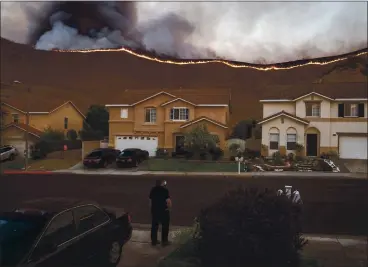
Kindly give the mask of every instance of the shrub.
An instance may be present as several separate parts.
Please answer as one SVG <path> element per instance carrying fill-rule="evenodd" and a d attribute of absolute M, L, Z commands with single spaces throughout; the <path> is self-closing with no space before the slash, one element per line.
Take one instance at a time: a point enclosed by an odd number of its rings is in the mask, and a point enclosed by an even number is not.
<path fill-rule="evenodd" d="M 261 155 L 260 151 L 253 150 L 249 149 L 245 149 L 243 154 L 245 158 L 253 159 L 255 158 L 259 158 Z"/>
<path fill-rule="evenodd" d="M 296 157 L 296 155 L 295 154 L 291 152 L 291 153 L 288 154 L 287 159 L 292 162 L 295 161 Z"/>
<path fill-rule="evenodd" d="M 301 210 L 299 205 L 291 202 L 291 200 L 284 196 L 277 196 L 276 192 L 272 192 L 268 190 L 261 192 L 254 189 L 248 190 L 241 188 L 230 192 L 211 206 L 201 211 L 198 219 L 199 227 L 197 236 L 198 254 L 203 266 L 208 267 L 227 266 L 238 267 L 243 266 L 270 267 L 295 267 L 299 265 L 299 253 L 306 242 L 301 236 L 301 227 L 300 218 Z"/>
<path fill-rule="evenodd" d="M 40 137 L 41 140 L 46 141 L 61 141 L 65 139 L 65 137 L 64 132 L 59 130 L 53 129 L 50 127 L 49 127 L 45 129 L 44 132 Z"/>
<path fill-rule="evenodd" d="M 78 135 L 76 131 L 77 130 L 71 129 L 67 131 L 67 136 L 68 140 L 72 140 L 73 141 L 77 140 Z"/>
<path fill-rule="evenodd" d="M 168 156 L 169 154 L 167 150 L 163 148 L 157 148 L 156 153 L 156 157 L 161 158 L 169 157 Z M 175 156 L 174 152 L 173 153 Z"/>
<path fill-rule="evenodd" d="M 279 165 L 283 165 L 284 163 L 284 162 L 281 155 L 279 151 L 277 151 L 273 153 L 272 156 L 274 164 Z"/>
<path fill-rule="evenodd" d="M 220 148 L 217 147 L 215 148 L 210 149 L 210 153 L 212 157 L 212 160 L 216 161 L 217 160 L 221 159 L 223 157 L 224 153 L 224 151 Z"/>

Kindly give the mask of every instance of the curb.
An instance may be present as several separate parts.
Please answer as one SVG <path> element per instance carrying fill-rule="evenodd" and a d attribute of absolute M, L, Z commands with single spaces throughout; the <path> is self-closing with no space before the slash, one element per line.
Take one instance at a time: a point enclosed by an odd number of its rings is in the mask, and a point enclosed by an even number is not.
<path fill-rule="evenodd" d="M 5 170 L 4 169 L 3 174 L 53 174 L 53 172 L 51 171 L 37 171 L 35 170 L 36 171 L 29 170 L 31 171 L 15 170 Z"/>

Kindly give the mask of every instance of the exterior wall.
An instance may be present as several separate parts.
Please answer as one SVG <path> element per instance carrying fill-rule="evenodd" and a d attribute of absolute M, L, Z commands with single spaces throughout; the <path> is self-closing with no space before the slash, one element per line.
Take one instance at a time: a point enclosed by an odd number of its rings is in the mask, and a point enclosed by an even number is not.
<path fill-rule="evenodd" d="M 331 104 L 329 100 L 325 98 L 320 97 L 315 95 L 311 95 L 296 101 L 295 105 L 296 109 L 296 113 L 295 115 L 302 118 L 308 118 L 306 115 L 306 110 L 305 101 L 321 101 L 321 110 L 320 112 L 321 118 L 330 118 L 331 114 L 330 109 L 331 111 Z"/>
<path fill-rule="evenodd" d="M 42 131 L 49 126 L 54 129 L 60 130 L 64 130 L 64 118 L 67 117 L 68 119 L 68 129 L 73 129 L 77 131 L 83 128 L 83 123 L 84 119 L 78 111 L 70 104 L 66 104 L 57 110 L 51 113 L 45 114 L 29 114 L 29 125 Z M 26 124 L 26 114 L 11 108 L 3 104 L 1 108 L 9 114 L 4 114 L 4 125 L 6 125 L 13 122 L 12 113 L 19 114 L 19 122 Z"/>
<path fill-rule="evenodd" d="M 293 102 L 280 102 L 278 103 L 263 103 L 263 118 L 270 116 L 283 110 L 291 114 L 295 115 L 296 112 L 295 107 L 295 103 Z"/>
<path fill-rule="evenodd" d="M 295 129 L 297 133 L 297 143 L 302 144 L 304 147 L 304 132 L 305 126 L 293 120 L 286 117 L 284 117 L 284 122 L 283 124 L 281 118 L 278 118 L 267 122 L 262 125 L 262 144 L 265 146 L 269 147 L 269 133 L 271 128 L 277 128 L 279 131 L 279 148 L 280 152 L 282 152 L 286 154 L 295 151 L 287 151 L 286 148 L 286 139 L 287 129 L 291 127 Z M 275 152 L 279 150 L 272 150 L 268 148 L 267 151 L 268 151 L 268 155 L 270 156 Z"/>
<path fill-rule="evenodd" d="M 212 119 L 222 123 L 225 124 L 227 124 L 228 107 L 196 107 L 195 110 L 195 118 L 197 118 L 205 116 Z"/>
<path fill-rule="evenodd" d="M 26 118 L 25 114 L 15 109 L 11 108 L 6 105 L 2 104 L 2 105 L 1 109 L 7 113 L 5 114 L 3 114 L 3 121 L 4 125 L 6 125 L 12 123 L 13 123 L 13 119 L 12 114 L 19 114 L 19 121 L 20 123 L 24 123 L 26 122 Z"/>
<path fill-rule="evenodd" d="M 338 118 L 338 104 L 343 102 L 332 102 L 331 105 L 331 118 Z M 367 118 L 368 116 L 368 101 L 356 101 L 361 103 L 364 102 L 364 117 Z M 343 103 L 350 103 L 347 101 Z M 340 118 L 338 119 L 343 119 L 341 118 Z M 344 119 L 349 119 L 347 118 L 346 118 Z"/>
<path fill-rule="evenodd" d="M 6 144 L 11 144 L 11 142 L 12 140 L 17 141 L 25 141 L 26 133 L 23 131 L 17 128 L 13 127 L 9 127 L 1 131 L 1 144 L 5 145 Z M 35 143 L 40 139 L 34 136 L 35 135 L 28 134 L 28 138 L 29 146 Z M 22 151 L 18 151 L 21 153 L 22 153 Z"/>
<path fill-rule="evenodd" d="M 121 135 L 158 136 L 158 148 L 164 148 L 170 151 L 175 148 L 175 136 L 184 130 L 179 127 L 187 121 L 170 121 L 170 110 L 175 107 L 185 107 L 189 109 L 189 120 L 193 120 L 199 117 L 204 116 L 208 117 L 225 124 L 227 123 L 228 107 L 197 107 L 183 101 L 179 100 L 162 107 L 161 105 L 166 102 L 175 99 L 170 96 L 163 94 L 138 104 L 133 107 L 109 107 L 109 146 L 115 146 L 115 137 Z M 223 149 L 225 146 L 225 138 L 228 130 L 212 124 L 213 123 L 208 123 L 208 127 L 210 131 L 216 133 L 220 139 L 220 145 Z M 145 109 L 152 107 L 156 108 L 156 123 L 145 123 Z M 128 118 L 123 120 L 120 116 L 122 109 L 128 109 Z"/>
<path fill-rule="evenodd" d="M 100 148 L 100 141 L 83 141 L 82 144 L 82 158 L 83 160 L 85 156 L 94 149 Z"/>
<path fill-rule="evenodd" d="M 47 114 L 30 114 L 29 118 L 30 126 L 31 126 L 40 130 L 44 130 L 45 128 L 50 127 L 56 130 L 64 130 L 64 118 L 67 117 L 68 119 L 68 129 L 65 130 L 65 132 L 70 129 L 76 130 L 77 132 L 83 128 L 83 123 L 84 119 L 78 111 L 72 105 L 68 103 L 55 111 L 51 113 Z"/>

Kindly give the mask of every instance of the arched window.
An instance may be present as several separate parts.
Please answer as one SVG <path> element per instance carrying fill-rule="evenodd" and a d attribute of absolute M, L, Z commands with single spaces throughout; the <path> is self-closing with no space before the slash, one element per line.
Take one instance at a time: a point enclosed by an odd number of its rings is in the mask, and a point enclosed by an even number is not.
<path fill-rule="evenodd" d="M 272 150 L 278 150 L 279 148 L 279 129 L 274 127 L 270 129 L 269 134 L 269 149 Z"/>
<path fill-rule="evenodd" d="M 295 128 L 291 127 L 289 127 L 286 132 L 287 136 L 287 141 L 286 139 L 287 146 L 287 150 L 294 150 L 296 149 L 297 137 L 297 132 Z"/>

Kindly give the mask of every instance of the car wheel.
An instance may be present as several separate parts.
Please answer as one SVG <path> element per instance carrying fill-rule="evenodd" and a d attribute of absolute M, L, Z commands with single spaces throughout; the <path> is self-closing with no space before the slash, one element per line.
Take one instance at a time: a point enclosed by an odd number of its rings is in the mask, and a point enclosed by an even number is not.
<path fill-rule="evenodd" d="M 108 260 L 106 266 L 110 267 L 114 267 L 117 266 L 120 261 L 122 252 L 122 245 L 117 241 L 113 241 L 115 242 L 111 242 L 108 253 Z"/>

